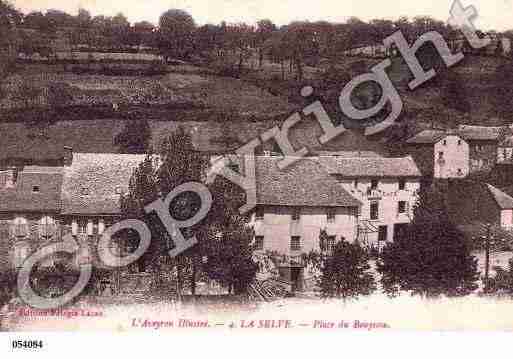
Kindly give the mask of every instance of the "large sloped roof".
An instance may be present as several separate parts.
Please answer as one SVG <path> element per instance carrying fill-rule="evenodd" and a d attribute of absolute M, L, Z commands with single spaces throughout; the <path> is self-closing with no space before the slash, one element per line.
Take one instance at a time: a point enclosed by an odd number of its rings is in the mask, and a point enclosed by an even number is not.
<path fill-rule="evenodd" d="M 463 125 L 458 126 L 458 132 L 464 139 L 469 140 L 491 140 L 489 141 L 497 140 L 503 135 L 504 131 L 504 127 L 496 126 L 485 126 Z"/>
<path fill-rule="evenodd" d="M 326 168 L 329 173 L 339 175 L 346 177 L 420 177 L 421 173 L 415 162 L 411 156 L 396 158 L 374 157 L 358 157 L 348 158 L 332 156 L 322 156 L 318 159 Z"/>
<path fill-rule="evenodd" d="M 495 187 L 487 183 L 487 187 L 498 206 L 502 209 L 513 209 L 513 198 L 509 195 Z"/>
<path fill-rule="evenodd" d="M 5 188 L 5 180 L 7 176 L 7 172 L 0 173 L 0 211 L 5 212 L 27 211 L 34 212 L 50 212 L 52 213 L 61 211 L 61 188 L 63 177 L 62 168 L 30 166 L 19 172 L 17 177 L 16 184 L 10 188 Z M 37 187 L 37 191 L 33 190 Z"/>
<path fill-rule="evenodd" d="M 268 205 L 303 206 L 332 206 L 351 207 L 360 206 L 361 202 L 349 194 L 326 170 L 319 162 L 317 158 L 301 158 L 295 163 L 282 170 L 278 166 L 278 162 L 283 158 L 277 157 L 256 157 L 256 173 L 257 203 Z"/>
<path fill-rule="evenodd" d="M 441 139 L 446 135 L 446 132 L 442 130 L 423 130 L 411 138 L 407 140 L 407 143 L 414 144 L 433 144 L 437 142 Z"/>
<path fill-rule="evenodd" d="M 434 144 L 443 138 L 447 135 L 456 135 L 468 141 L 499 141 L 505 132 L 505 128 L 500 126 L 485 126 L 461 125 L 457 129 L 447 130 L 449 131 L 441 130 L 424 130 L 407 140 L 407 143 L 412 144 Z"/>
<path fill-rule="evenodd" d="M 130 178 L 134 170 L 144 159 L 146 155 L 110 154 L 74 153 L 72 165 L 64 168 L 64 178 L 62 192 L 63 214 L 81 214 L 85 215 L 100 214 L 109 214 L 114 215 L 120 213 L 120 193 L 124 193 L 127 191 Z"/>

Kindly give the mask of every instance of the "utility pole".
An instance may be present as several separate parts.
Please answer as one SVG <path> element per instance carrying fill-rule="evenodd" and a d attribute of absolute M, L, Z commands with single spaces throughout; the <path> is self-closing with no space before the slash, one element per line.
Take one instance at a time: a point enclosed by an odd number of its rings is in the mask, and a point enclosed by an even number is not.
<path fill-rule="evenodd" d="M 485 239 L 485 273 L 484 290 L 485 294 L 488 290 L 489 282 L 489 271 L 490 251 L 490 244 L 491 230 L 491 226 L 492 225 L 488 224 Z"/>

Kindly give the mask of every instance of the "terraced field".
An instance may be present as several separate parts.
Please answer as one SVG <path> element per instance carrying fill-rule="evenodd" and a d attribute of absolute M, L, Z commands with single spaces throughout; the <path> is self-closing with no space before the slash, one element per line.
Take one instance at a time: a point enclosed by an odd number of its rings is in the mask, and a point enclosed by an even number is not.
<path fill-rule="evenodd" d="M 160 107 L 190 109 L 201 109 L 220 114 L 229 114 L 233 118 L 259 120 L 264 120 L 292 112 L 294 107 L 285 100 L 257 87 L 237 79 L 207 75 L 171 73 L 163 76 L 147 77 L 80 75 L 58 72 L 26 72 L 22 71 L 11 76 L 4 81 L 2 87 L 3 97 L 0 101 L 0 109 L 11 113 L 27 111 L 27 107 L 47 107 L 56 101 L 62 101 L 59 104 L 61 113 L 67 107 L 98 108 L 102 106 L 111 107 L 115 110 L 128 112 L 142 107 L 146 108 L 147 116 L 153 118 L 161 116 Z M 155 107 L 156 113 L 152 114 L 149 107 Z M 214 118 L 214 120 L 223 120 L 223 118 Z M 18 96 L 23 93 L 27 96 Z M 111 114 L 115 116 L 115 111 Z"/>

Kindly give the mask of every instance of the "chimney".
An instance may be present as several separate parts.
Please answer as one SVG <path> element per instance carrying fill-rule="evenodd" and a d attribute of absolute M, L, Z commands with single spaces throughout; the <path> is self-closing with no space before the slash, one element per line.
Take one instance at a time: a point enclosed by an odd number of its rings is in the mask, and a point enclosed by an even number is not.
<path fill-rule="evenodd" d="M 64 151 L 63 160 L 64 166 L 71 166 L 73 161 L 73 151 L 72 147 L 68 146 L 64 146 Z"/>

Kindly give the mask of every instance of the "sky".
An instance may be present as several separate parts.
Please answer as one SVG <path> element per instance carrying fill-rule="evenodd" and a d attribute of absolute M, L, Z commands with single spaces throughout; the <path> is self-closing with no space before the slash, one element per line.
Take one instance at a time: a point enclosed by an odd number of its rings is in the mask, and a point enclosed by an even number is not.
<path fill-rule="evenodd" d="M 333 22 L 344 22 L 348 17 L 355 16 L 367 21 L 376 18 L 395 19 L 403 15 L 411 17 L 422 15 L 427 15 L 443 21 L 448 19 L 452 0 L 286 0 L 10 0 L 10 2 L 25 13 L 36 10 L 42 11 L 50 8 L 62 10 L 75 15 L 80 7 L 87 9 L 93 15 L 103 15 L 112 16 L 121 11 L 131 22 L 146 20 L 157 24 L 160 14 L 169 9 L 176 8 L 188 11 L 198 24 L 211 23 L 219 23 L 223 20 L 230 22 L 244 22 L 253 24 L 260 19 L 267 18 L 280 25 L 296 20 L 325 20 Z M 501 31 L 513 28 L 513 0 L 460 0 L 464 6 L 474 5 L 478 11 L 479 16 L 475 22 L 476 26 L 484 30 L 494 30 Z"/>

